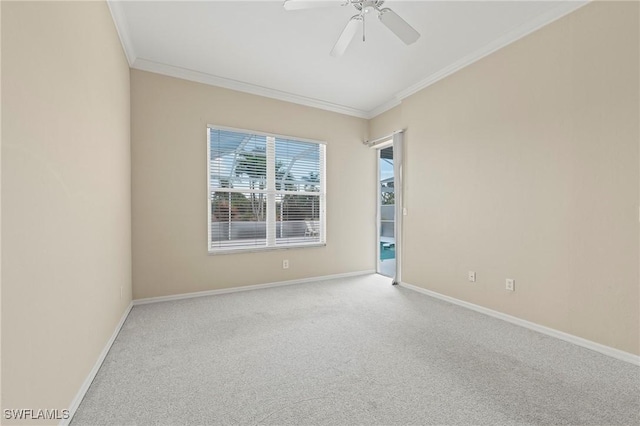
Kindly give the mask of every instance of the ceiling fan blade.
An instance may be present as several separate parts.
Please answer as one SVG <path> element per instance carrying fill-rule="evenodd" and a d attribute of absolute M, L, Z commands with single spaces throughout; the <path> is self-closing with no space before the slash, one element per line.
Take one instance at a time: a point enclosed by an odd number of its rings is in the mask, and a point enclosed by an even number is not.
<path fill-rule="evenodd" d="M 409 45 L 417 41 L 420 35 L 414 28 L 392 10 L 388 8 L 380 9 L 379 17 L 380 21 L 397 36 L 406 44 Z"/>
<path fill-rule="evenodd" d="M 344 53 L 358 31 L 362 26 L 363 22 L 363 18 L 359 15 L 354 15 L 348 22 L 331 51 L 331 56 L 340 56 Z"/>
<path fill-rule="evenodd" d="M 345 0 L 285 0 L 283 5 L 285 10 L 289 11 L 307 9 L 327 7 L 341 6 L 345 4 Z"/>

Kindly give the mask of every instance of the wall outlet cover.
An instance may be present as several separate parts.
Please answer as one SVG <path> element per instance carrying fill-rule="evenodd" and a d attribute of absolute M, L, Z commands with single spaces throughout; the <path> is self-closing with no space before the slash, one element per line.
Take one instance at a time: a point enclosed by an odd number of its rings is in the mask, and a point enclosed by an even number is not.
<path fill-rule="evenodd" d="M 515 291 L 515 280 L 513 279 L 506 279 L 506 287 L 505 285 L 506 290 L 511 291 Z"/>

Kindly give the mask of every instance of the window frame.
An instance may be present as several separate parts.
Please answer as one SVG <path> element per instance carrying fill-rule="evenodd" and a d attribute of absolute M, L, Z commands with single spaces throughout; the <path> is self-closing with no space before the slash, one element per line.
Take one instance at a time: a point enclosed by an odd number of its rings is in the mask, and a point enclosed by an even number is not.
<path fill-rule="evenodd" d="M 326 216 L 327 204 L 327 198 L 326 185 L 327 175 L 326 173 L 327 143 L 324 141 L 259 131 L 236 128 L 211 124 L 206 124 L 206 157 L 207 203 L 207 255 L 233 254 L 295 249 L 325 247 L 327 238 Z M 278 244 L 271 246 L 257 246 L 253 245 L 245 247 L 240 247 L 216 249 L 211 247 L 212 229 L 212 191 L 210 170 L 211 160 L 211 146 L 210 133 L 212 130 L 233 132 L 286 140 L 317 144 L 322 147 L 320 155 L 319 167 L 320 177 L 318 197 L 321 205 L 319 213 L 320 241 L 282 244 Z M 282 191 L 276 190 L 273 194 L 281 193 Z M 264 190 L 265 195 L 269 193 L 269 190 Z M 267 228 L 269 224 L 267 221 Z"/>

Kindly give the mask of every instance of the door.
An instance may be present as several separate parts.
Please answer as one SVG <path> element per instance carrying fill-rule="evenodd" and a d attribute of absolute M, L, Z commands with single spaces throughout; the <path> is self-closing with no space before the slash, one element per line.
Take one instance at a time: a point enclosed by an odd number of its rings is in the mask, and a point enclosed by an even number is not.
<path fill-rule="evenodd" d="M 396 237 L 395 233 L 396 225 L 395 169 L 394 164 L 394 149 L 392 141 L 377 146 L 378 175 L 377 179 L 378 183 L 377 222 L 378 222 L 377 249 L 377 273 L 394 279 L 396 275 Z"/>

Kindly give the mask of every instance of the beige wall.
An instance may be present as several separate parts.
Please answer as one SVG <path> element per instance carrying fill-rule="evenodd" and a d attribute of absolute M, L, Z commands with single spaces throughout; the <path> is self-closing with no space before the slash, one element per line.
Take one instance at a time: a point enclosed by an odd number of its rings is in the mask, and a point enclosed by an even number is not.
<path fill-rule="evenodd" d="M 107 5 L 103 2 L 17 3 L 2 1 L 2 389 L 2 408 L 68 408 L 131 300 L 129 92 L 129 70 Z"/>
<path fill-rule="evenodd" d="M 2 189 L 2 115 L 2 102 L 0 102 L 0 408 L 2 408 Z M 0 99 L 2 99 L 2 54 L 0 54 Z M 2 7 L 0 4 L 0 46 L 2 46 Z M 2 424 L 1 419 L 0 424 Z"/>
<path fill-rule="evenodd" d="M 1 396 L 2 388 L 1 390 L 2 376 L 2 317 L 1 313 L 2 299 L 2 224 L 2 199 L 1 195 L 2 181 L 2 108 L 2 102 L 0 102 L 0 409 L 1 407 Z M 2 56 L 0 53 L 0 99 L 2 99 Z M 2 8 L 0 4 L 0 47 L 2 44 Z"/>
<path fill-rule="evenodd" d="M 371 138 L 400 127 L 408 127 L 405 170 L 406 197 L 404 281 L 635 354 L 639 354 L 640 295 L 638 223 L 639 189 L 639 16 L 637 3 L 591 4 L 404 100 L 401 106 L 371 120 Z M 505 278 L 516 279 L 516 292 L 505 292 Z M 477 272 L 478 281 L 472 285 L 465 277 L 469 269 Z"/>
<path fill-rule="evenodd" d="M 373 269 L 375 265 L 375 153 L 359 142 L 406 126 L 406 162 L 405 281 L 639 355 L 639 169 L 638 4 L 590 5 L 405 100 L 401 105 L 369 121 L 135 70 L 130 74 L 105 3 L 17 3 L 1 2 L 2 75 L 1 170 L 2 271 L 2 408 L 67 408 L 131 299 L 131 258 L 136 298 L 166 295 Z M 206 252 L 206 127 L 207 123 L 322 140 L 328 143 L 328 240 L 327 247 L 212 256 Z M 510 294 L 503 289 L 505 277 L 516 278 L 516 292 Z M 465 280 L 468 269 L 478 272 L 478 282 L 472 285 Z M 283 258 L 290 259 L 291 269 L 281 270 Z"/>
<path fill-rule="evenodd" d="M 367 137 L 367 121 L 334 113 L 136 70 L 131 71 L 132 130 L 133 274 L 135 299 L 375 269 L 375 153 L 360 142 Z M 293 249 L 229 255 L 207 255 L 206 127 L 210 124 L 327 141 L 327 246 L 320 248 Z M 290 268 L 284 271 L 281 266 L 283 259 L 290 259 Z"/>
<path fill-rule="evenodd" d="M 369 130 L 372 140 L 379 137 L 383 137 L 392 133 L 395 131 L 403 129 L 407 130 L 403 119 L 402 110 L 403 105 L 401 104 L 388 110 L 369 121 Z"/>

